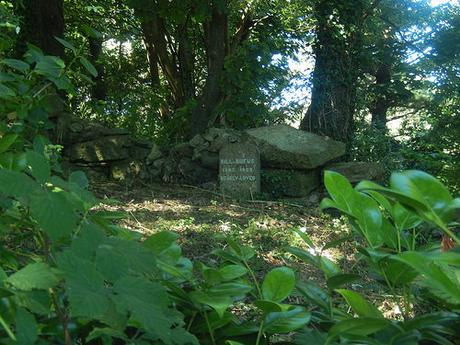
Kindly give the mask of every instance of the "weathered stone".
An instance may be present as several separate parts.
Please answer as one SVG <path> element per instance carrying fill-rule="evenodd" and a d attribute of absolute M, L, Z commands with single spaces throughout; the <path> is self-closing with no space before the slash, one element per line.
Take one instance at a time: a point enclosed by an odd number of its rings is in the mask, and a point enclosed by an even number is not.
<path fill-rule="evenodd" d="M 217 170 L 219 169 L 219 154 L 207 151 L 202 151 L 200 155 L 200 160 L 199 160 L 202 166 L 210 169 Z"/>
<path fill-rule="evenodd" d="M 261 179 L 262 191 L 276 197 L 286 196 L 298 198 L 307 196 L 320 185 L 320 172 L 318 169 L 307 171 L 286 170 L 278 169 L 268 169 L 262 171 Z"/>
<path fill-rule="evenodd" d="M 201 146 L 205 143 L 205 139 L 200 135 L 198 134 L 194 136 L 189 142 L 190 145 L 195 148 L 195 147 L 199 147 Z"/>
<path fill-rule="evenodd" d="M 110 178 L 121 181 L 134 178 L 140 175 L 143 167 L 142 163 L 138 161 L 131 161 L 129 162 L 125 162 L 115 163 L 111 165 L 110 172 Z"/>
<path fill-rule="evenodd" d="M 155 169 L 156 168 L 152 169 L 149 169 L 149 172 L 148 177 L 154 180 L 160 179 L 161 175 L 161 170 L 159 169 Z"/>
<path fill-rule="evenodd" d="M 204 183 L 215 180 L 217 174 L 211 170 L 203 168 L 200 164 L 191 160 L 190 158 L 184 157 L 179 162 L 177 167 L 177 171 L 179 174 L 179 179 L 188 183 L 195 184 L 199 184 Z"/>
<path fill-rule="evenodd" d="M 152 165 L 157 169 L 161 169 L 161 166 L 162 168 L 166 160 L 165 158 L 160 158 L 156 160 L 155 160 Z"/>
<path fill-rule="evenodd" d="M 147 148 L 142 146 L 133 145 L 135 146 L 130 147 L 129 150 L 129 155 L 130 159 L 144 161 L 151 151 Z"/>
<path fill-rule="evenodd" d="M 153 145 L 150 151 L 150 152 L 147 157 L 147 164 L 151 164 L 152 163 L 163 155 L 158 145 L 154 144 Z"/>
<path fill-rule="evenodd" d="M 132 139 L 133 145 L 136 146 L 144 148 L 149 150 L 149 152 L 152 148 L 154 144 L 151 141 L 142 139 Z"/>
<path fill-rule="evenodd" d="M 111 128 L 106 127 L 98 123 L 92 122 L 85 120 L 80 119 L 76 117 L 72 117 L 69 124 L 67 124 L 66 132 L 63 137 L 66 144 L 72 144 L 78 142 L 83 142 L 88 141 L 99 140 L 103 137 L 122 136 L 128 136 L 129 132 L 125 129 Z"/>
<path fill-rule="evenodd" d="M 69 149 L 69 158 L 71 162 L 101 162 L 123 160 L 129 158 L 129 148 L 131 144 L 128 136 L 114 136 L 112 137 L 103 137 L 99 139 L 75 144 Z"/>
<path fill-rule="evenodd" d="M 180 143 L 175 146 L 174 145 L 173 152 L 176 154 L 180 156 L 187 157 L 192 157 L 193 153 L 193 148 L 189 143 L 185 142 L 186 143 Z"/>
<path fill-rule="evenodd" d="M 234 143 L 239 141 L 241 137 L 241 132 L 232 129 L 214 128 L 210 128 L 205 138 L 209 139 L 209 146 L 207 149 L 208 151 L 218 153 L 223 146 L 229 143 Z"/>
<path fill-rule="evenodd" d="M 382 179 L 385 173 L 385 170 L 381 164 L 373 162 L 343 162 L 341 163 L 333 163 L 326 166 L 324 170 L 329 170 L 337 172 L 343 175 L 352 183 L 357 183 L 363 180 L 371 180 L 378 181 Z"/>
<path fill-rule="evenodd" d="M 243 199 L 252 197 L 256 193 L 260 193 L 260 155 L 256 145 L 249 142 L 243 143 L 231 143 L 226 145 L 220 150 L 219 157 L 220 162 L 219 167 L 219 173 L 220 189 L 222 193 L 230 196 Z"/>
<path fill-rule="evenodd" d="M 267 167 L 275 167 L 293 169 L 312 169 L 321 166 L 330 161 L 345 154 L 345 144 L 331 139 L 307 132 L 296 129 L 287 125 L 275 125 L 273 126 L 263 127 L 247 130 L 246 132 L 250 137 L 255 139 L 260 151 L 262 164 Z"/>

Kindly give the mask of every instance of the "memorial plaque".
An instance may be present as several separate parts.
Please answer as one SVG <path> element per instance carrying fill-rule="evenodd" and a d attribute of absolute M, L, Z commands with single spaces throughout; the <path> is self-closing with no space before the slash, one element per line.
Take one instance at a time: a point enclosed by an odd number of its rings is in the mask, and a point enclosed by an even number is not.
<path fill-rule="evenodd" d="M 238 198 L 251 198 L 256 193 L 260 192 L 260 154 L 257 146 L 251 143 L 229 143 L 220 150 L 219 157 L 219 173 L 220 189 L 223 194 Z"/>

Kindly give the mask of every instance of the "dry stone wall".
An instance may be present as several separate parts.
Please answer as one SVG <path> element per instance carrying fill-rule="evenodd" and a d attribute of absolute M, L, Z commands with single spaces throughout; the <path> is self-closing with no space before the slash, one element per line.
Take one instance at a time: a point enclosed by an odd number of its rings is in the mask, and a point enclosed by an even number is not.
<path fill-rule="evenodd" d="M 219 167 L 223 175 L 219 157 L 225 151 L 224 147 L 242 147 L 239 154 L 236 150 L 231 151 L 235 157 L 244 154 L 245 142 L 257 148 L 260 158 L 257 162 L 257 187 L 251 189 L 251 197 L 258 192 L 260 183 L 262 193 L 277 197 L 305 197 L 321 184 L 322 172 L 326 169 L 338 171 L 354 182 L 364 179 L 379 179 L 383 174 L 382 166 L 374 163 L 352 162 L 336 163 L 345 152 L 345 144 L 285 125 L 277 125 L 241 131 L 221 128 L 211 128 L 205 134 L 196 136 L 190 140 L 168 149 L 161 148 L 153 143 L 132 138 L 127 131 L 119 129 L 110 129 L 99 124 L 72 118 L 63 137 L 64 155 L 70 170 L 78 169 L 86 172 L 90 178 L 97 179 L 111 178 L 119 180 L 131 179 L 139 179 L 169 183 L 181 183 L 195 185 L 215 190 L 219 190 Z M 222 185 L 228 190 L 232 189 L 230 178 Z"/>

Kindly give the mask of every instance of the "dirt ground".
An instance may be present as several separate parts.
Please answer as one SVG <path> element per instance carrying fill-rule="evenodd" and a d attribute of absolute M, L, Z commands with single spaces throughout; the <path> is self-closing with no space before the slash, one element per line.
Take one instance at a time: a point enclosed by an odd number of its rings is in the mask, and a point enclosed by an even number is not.
<path fill-rule="evenodd" d="M 285 247 L 292 246 L 308 249 L 306 245 L 292 229 L 299 228 L 309 235 L 315 245 L 315 252 L 327 257 L 340 266 L 344 273 L 358 273 L 363 277 L 362 282 L 354 287 L 366 295 L 369 300 L 379 306 L 388 316 L 393 317 L 395 304 L 384 296 L 380 287 L 367 277 L 367 271 L 357 259 L 356 241 L 352 239 L 325 250 L 320 249 L 328 243 L 350 235 L 349 227 L 343 218 L 323 213 L 319 207 L 320 195 L 307 200 L 283 201 L 239 201 L 225 198 L 218 193 L 189 186 L 155 184 L 131 186 L 114 183 L 101 183 L 92 185 L 93 192 L 104 201 L 110 201 L 103 207 L 108 210 L 124 212 L 126 217 L 119 221 L 119 225 L 137 232 L 146 237 L 150 234 L 166 230 L 178 233 L 184 256 L 211 265 L 216 263 L 211 251 L 226 246 L 225 237 L 228 236 L 255 249 L 257 253 L 251 264 L 261 280 L 265 273 L 273 267 L 288 264 L 297 271 L 299 279 L 310 279 L 324 286 L 325 280 L 322 272 L 311 266 L 295 259 L 286 252 Z"/>
<path fill-rule="evenodd" d="M 120 222 L 122 226 L 146 235 L 164 230 L 177 232 L 180 236 L 180 240 L 185 256 L 195 259 L 207 261 L 212 258 L 211 251 L 225 244 L 224 236 L 229 236 L 245 244 L 252 246 L 259 254 L 259 265 L 264 266 L 262 260 L 268 265 L 283 265 L 286 259 L 284 248 L 288 246 L 303 246 L 302 240 L 291 229 L 301 228 L 308 233 L 319 249 L 330 241 L 342 237 L 348 232 L 348 228 L 341 219 L 335 219 L 322 213 L 319 208 L 318 196 L 303 201 L 303 205 L 297 201 L 250 201 L 243 202 L 225 198 L 218 193 L 188 186 L 155 184 L 130 187 L 114 183 L 94 184 L 92 189 L 100 199 L 116 199 L 120 203 L 104 206 L 109 210 L 126 212 L 126 218 Z M 331 249 L 323 253 L 337 261 L 349 259 L 341 251 Z"/>

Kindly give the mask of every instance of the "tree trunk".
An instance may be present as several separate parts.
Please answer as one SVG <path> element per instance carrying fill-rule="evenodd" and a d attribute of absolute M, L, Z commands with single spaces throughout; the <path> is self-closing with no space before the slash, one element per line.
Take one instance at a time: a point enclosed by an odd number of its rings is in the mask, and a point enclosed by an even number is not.
<path fill-rule="evenodd" d="M 315 9 L 315 15 L 317 20 L 316 29 L 316 42 L 314 47 L 315 59 L 315 68 L 313 74 L 313 83 L 311 103 L 301 123 L 301 129 L 329 137 L 350 144 L 354 129 L 353 120 L 356 103 L 357 82 L 359 66 L 357 60 L 361 47 L 360 31 L 356 29 L 360 24 L 359 19 L 363 9 L 357 4 L 350 4 L 338 6 L 335 1 L 327 0 L 318 0 Z M 346 28 L 347 32 L 343 32 L 337 22 L 332 22 L 332 17 L 341 24 L 347 24 Z M 349 13 L 354 10 L 354 17 Z"/>
<path fill-rule="evenodd" d="M 198 98 L 198 104 L 192 112 L 190 122 L 190 134 L 192 137 L 205 131 L 208 126 L 213 122 L 213 113 L 220 102 L 222 98 L 222 92 L 220 84 L 224 68 L 225 58 L 227 54 L 228 40 L 228 18 L 227 13 L 225 13 L 214 6 L 210 22 L 204 23 L 204 28 L 207 48 L 208 72 L 202 95 Z"/>
<path fill-rule="evenodd" d="M 387 112 L 393 103 L 392 98 L 392 92 L 390 91 L 392 75 L 392 67 L 394 60 L 392 49 L 392 45 L 396 44 L 391 39 L 392 33 L 388 29 L 383 32 L 379 43 L 378 41 L 379 49 L 377 59 L 377 67 L 375 73 L 376 82 L 375 83 L 375 102 L 371 105 L 370 110 L 372 116 L 371 121 L 372 125 L 377 129 L 383 132 L 383 133 L 387 131 L 386 125 L 387 121 Z"/>
<path fill-rule="evenodd" d="M 103 37 L 95 37 L 89 36 L 88 38 L 90 54 L 91 62 L 95 67 L 98 73 L 98 75 L 94 79 L 95 84 L 92 89 L 92 98 L 95 100 L 105 101 L 107 97 L 107 91 L 104 79 L 104 67 L 99 61 L 100 55 L 102 51 Z"/>
<path fill-rule="evenodd" d="M 23 7 L 19 9 L 19 13 L 23 18 L 23 24 L 21 27 L 21 35 L 16 48 L 18 55 L 22 56 L 27 49 L 26 43 L 30 43 L 35 45 L 42 49 L 45 54 L 64 57 L 64 47 L 54 37 L 64 38 L 64 30 L 63 0 L 23 0 Z"/>

